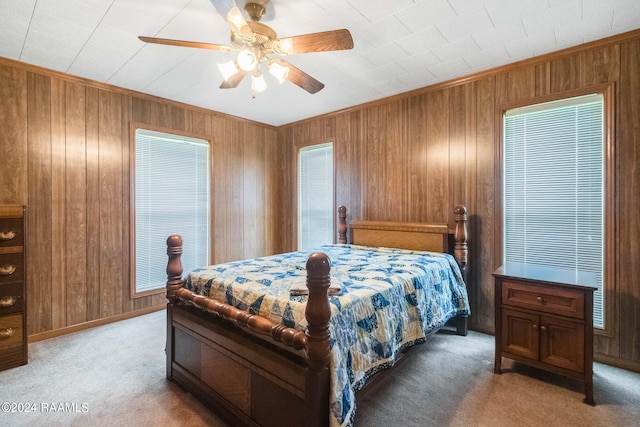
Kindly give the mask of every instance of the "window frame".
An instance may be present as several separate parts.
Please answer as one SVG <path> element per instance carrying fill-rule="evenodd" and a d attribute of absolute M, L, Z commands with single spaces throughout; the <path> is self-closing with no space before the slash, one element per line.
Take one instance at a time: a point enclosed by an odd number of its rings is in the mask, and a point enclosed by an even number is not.
<path fill-rule="evenodd" d="M 297 250 L 299 250 L 299 183 L 299 156 L 300 150 L 306 148 L 317 145 L 332 144 L 332 191 L 333 195 L 332 206 L 334 221 L 332 221 L 332 243 L 337 242 L 336 214 L 336 145 L 335 138 L 327 138 L 310 142 L 300 143 L 294 143 L 293 152 L 294 175 L 293 184 L 293 205 L 294 207 L 293 212 L 295 224 L 293 224 L 294 234 L 292 243 Z"/>
<path fill-rule="evenodd" d="M 136 131 L 141 130 L 150 131 L 191 138 L 200 139 L 206 141 L 209 146 L 209 186 L 210 190 L 209 199 L 209 224 L 210 234 L 208 244 L 208 257 L 207 264 L 211 264 L 214 257 L 214 240 L 213 189 L 214 180 L 213 157 L 213 146 L 212 139 L 205 135 L 136 122 L 130 122 L 129 142 L 130 152 L 129 151 L 130 164 L 129 168 L 130 174 L 130 182 L 129 186 L 130 190 L 129 247 L 130 260 L 129 277 L 130 297 L 134 299 L 166 293 L 166 286 L 155 289 L 147 290 L 141 292 L 137 291 L 136 284 L 136 170 Z"/>
<path fill-rule="evenodd" d="M 615 87 L 613 83 L 608 83 L 559 93 L 540 96 L 512 102 L 497 104 L 495 125 L 496 133 L 496 161 L 494 178 L 496 195 L 494 200 L 495 212 L 495 240 L 494 257 L 497 261 L 497 265 L 502 265 L 504 245 L 503 238 L 504 233 L 503 202 L 503 178 L 504 163 L 503 142 L 504 134 L 503 121 L 507 110 L 592 94 L 601 94 L 603 98 L 603 114 L 604 150 L 603 157 L 604 180 L 603 187 L 604 195 L 603 282 L 603 314 L 604 328 L 594 327 L 594 334 L 609 337 L 614 337 L 616 305 L 616 264 L 618 257 L 618 249 L 615 245 L 615 223 L 616 207 L 614 139 L 615 135 Z"/>

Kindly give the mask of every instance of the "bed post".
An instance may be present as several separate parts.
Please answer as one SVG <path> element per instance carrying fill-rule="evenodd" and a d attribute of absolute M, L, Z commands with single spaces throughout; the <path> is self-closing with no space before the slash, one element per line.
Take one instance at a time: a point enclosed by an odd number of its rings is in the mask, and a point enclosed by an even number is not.
<path fill-rule="evenodd" d="M 179 301 L 175 296 L 176 292 L 183 287 L 183 282 L 182 278 L 183 268 L 181 262 L 182 249 L 183 241 L 180 235 L 175 234 L 167 237 L 167 249 L 168 261 L 166 269 L 167 276 L 166 289 L 166 297 L 168 301 L 167 306 L 167 325 L 166 346 L 165 350 L 166 354 L 166 375 L 168 379 L 172 379 L 173 340 L 172 319 L 172 306 Z"/>
<path fill-rule="evenodd" d="M 467 285 L 467 273 L 468 251 L 468 246 L 467 241 L 468 237 L 467 226 L 467 211 L 466 207 L 462 205 L 457 205 L 454 210 L 455 218 L 454 247 L 454 257 L 459 265 L 462 276 Z M 466 336 L 468 328 L 468 316 L 458 316 L 456 324 L 457 334 L 459 335 Z"/>
<path fill-rule="evenodd" d="M 338 243 L 343 244 L 347 244 L 347 238 L 346 234 L 347 230 L 346 219 L 346 207 L 342 205 L 338 208 L 338 222 L 339 220 L 338 229 Z"/>
<path fill-rule="evenodd" d="M 455 244 L 454 249 L 454 256 L 459 266 L 464 279 L 466 280 L 468 250 L 467 237 L 467 211 L 466 207 L 462 205 L 457 205 L 454 210 L 455 218 L 455 227 L 454 240 Z"/>
<path fill-rule="evenodd" d="M 328 297 L 328 290 L 330 283 L 330 262 L 328 256 L 323 253 L 317 252 L 310 255 L 306 264 L 307 272 L 307 286 L 309 290 L 309 295 L 305 310 L 305 316 L 307 323 L 306 337 L 307 337 L 306 355 L 308 366 L 305 382 L 305 389 L 306 413 L 315 415 L 308 418 L 308 425 L 314 427 L 327 426 L 329 422 L 329 379 L 330 343 L 329 322 L 331 314 Z"/>
<path fill-rule="evenodd" d="M 183 241 L 180 235 L 175 234 L 167 237 L 167 249 L 168 261 L 166 269 L 167 276 L 166 289 L 166 296 L 169 303 L 174 303 L 178 301 L 174 294 L 183 286 L 182 274 L 183 270 L 181 262 L 181 257 L 183 250 Z"/>

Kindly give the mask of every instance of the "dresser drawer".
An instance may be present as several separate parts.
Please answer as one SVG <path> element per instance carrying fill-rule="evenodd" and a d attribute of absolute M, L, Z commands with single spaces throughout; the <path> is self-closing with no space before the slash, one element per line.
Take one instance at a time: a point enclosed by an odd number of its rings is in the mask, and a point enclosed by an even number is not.
<path fill-rule="evenodd" d="M 18 252 L 16 253 L 8 253 L 0 254 L 0 284 L 12 282 L 23 281 L 24 273 L 24 257 L 22 252 Z"/>
<path fill-rule="evenodd" d="M 0 218 L 0 247 L 24 246 L 23 218 Z"/>
<path fill-rule="evenodd" d="M 7 314 L 19 312 L 23 311 L 24 307 L 24 288 L 22 282 L 15 283 L 12 283 L 0 285 L 0 316 Z"/>
<path fill-rule="evenodd" d="M 585 303 L 583 291 L 555 287 L 553 288 L 530 284 L 513 282 L 504 280 L 502 284 L 502 304 L 508 306 L 517 307 L 535 310 L 539 312 L 543 312 L 571 317 L 580 319 L 584 319 L 584 309 Z"/>
<path fill-rule="evenodd" d="M 15 350 L 23 347 L 23 325 L 22 314 L 14 314 L 12 315 L 4 316 L 0 317 L 0 352 Z"/>

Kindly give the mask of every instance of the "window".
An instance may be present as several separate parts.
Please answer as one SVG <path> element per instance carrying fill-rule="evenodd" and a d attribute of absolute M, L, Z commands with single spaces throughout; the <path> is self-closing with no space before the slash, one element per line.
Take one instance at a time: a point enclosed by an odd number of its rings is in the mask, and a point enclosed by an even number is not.
<path fill-rule="evenodd" d="M 603 289 L 604 283 L 605 183 L 604 179 L 605 141 L 604 98 L 602 94 L 594 94 L 513 109 L 505 111 L 503 127 L 504 182 L 503 203 L 503 258 L 505 262 L 516 262 L 591 272 L 596 274 L 598 289 L 594 296 L 594 327 L 604 327 Z"/>
<path fill-rule="evenodd" d="M 332 143 L 325 143 L 301 148 L 298 155 L 298 249 L 302 250 L 314 248 L 326 244 L 334 243 L 333 174 L 333 156 Z"/>
<path fill-rule="evenodd" d="M 209 144 L 205 140 L 141 129 L 135 129 L 135 288 L 134 295 L 164 289 L 166 282 L 166 238 L 173 233 L 181 234 L 186 249 L 182 261 L 184 271 L 189 271 L 199 266 L 207 265 L 209 260 L 209 223 L 210 165 Z"/>

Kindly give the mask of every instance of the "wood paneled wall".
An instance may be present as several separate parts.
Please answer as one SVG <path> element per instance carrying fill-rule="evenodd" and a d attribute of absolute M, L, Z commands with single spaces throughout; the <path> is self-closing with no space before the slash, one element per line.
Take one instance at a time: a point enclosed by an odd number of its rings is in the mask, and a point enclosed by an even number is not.
<path fill-rule="evenodd" d="M 31 336 L 44 336 L 50 332 L 163 306 L 165 302 L 164 294 L 135 298 L 130 297 L 130 280 L 132 231 L 130 225 L 132 148 L 129 138 L 131 122 L 195 134 L 212 141 L 213 261 L 218 262 L 273 253 L 276 241 L 279 188 L 277 132 L 275 128 L 102 85 L 94 84 L 8 60 L 0 60 L 0 203 L 26 204 L 28 208 L 28 331 Z"/>
<path fill-rule="evenodd" d="M 640 30 L 619 38 L 596 42 L 578 49 L 568 50 L 400 96 L 278 128 L 278 139 L 290 147 L 288 156 L 294 156 L 294 146 L 316 140 L 333 139 L 336 175 L 336 205 L 347 205 L 349 219 L 437 222 L 453 223 L 453 206 L 462 203 L 467 206 L 470 217 L 470 265 L 469 285 L 472 310 L 471 324 L 474 329 L 492 333 L 494 324 L 494 287 L 492 273 L 501 263 L 500 186 L 500 153 L 498 105 L 571 91 L 609 83 L 616 84 L 615 150 L 616 156 L 615 189 L 615 239 L 616 245 L 615 278 L 614 306 L 616 311 L 612 336 L 596 335 L 595 350 L 600 359 L 640 371 L 640 223 L 636 214 L 640 201 L 640 37 Z M 286 248 L 294 248 L 295 240 L 283 242 Z M 292 195 L 286 202 L 290 207 L 296 202 Z M 287 188 L 291 195 L 295 194 L 294 188 Z M 295 177 L 295 167 L 288 174 Z M 293 177 L 284 184 L 292 185 Z"/>

